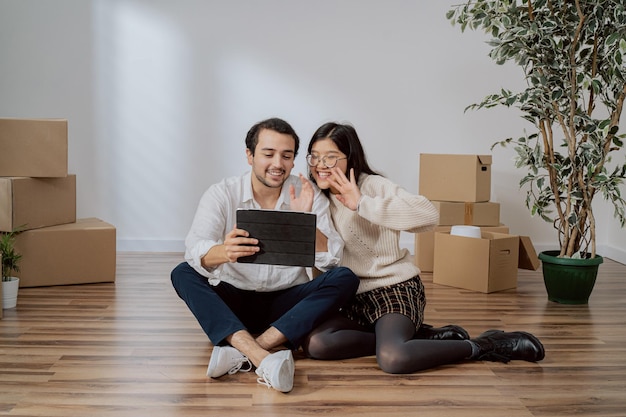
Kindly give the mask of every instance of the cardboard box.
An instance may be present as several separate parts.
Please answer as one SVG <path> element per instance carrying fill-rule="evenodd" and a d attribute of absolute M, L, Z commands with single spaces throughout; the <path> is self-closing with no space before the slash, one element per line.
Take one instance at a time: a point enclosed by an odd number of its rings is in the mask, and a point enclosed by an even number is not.
<path fill-rule="evenodd" d="M 489 293 L 517 287 L 517 273 L 519 257 L 519 237 L 514 235 L 484 232 L 481 239 L 457 236 L 453 236 L 448 233 L 438 232 L 435 236 L 435 251 L 433 277 L 433 283 L 445 285 L 485 293 Z"/>
<path fill-rule="evenodd" d="M 451 228 L 450 224 L 445 226 L 436 226 L 434 230 L 415 234 L 414 259 L 414 264 L 423 272 L 433 272 L 434 260 L 434 237 L 436 232 L 450 232 Z M 509 234 L 509 227 L 502 224 L 498 226 L 486 227 L 481 227 L 481 231 Z"/>
<path fill-rule="evenodd" d="M 488 232 L 482 232 L 482 239 L 449 235 L 451 233 L 437 232 L 435 236 L 435 253 L 433 277 L 433 283 L 471 290 L 484 293 L 488 293 L 510 289 L 517 287 L 517 268 L 533 269 L 534 264 L 539 263 L 529 238 L 513 235 Z M 524 258 L 531 258 L 535 255 L 530 263 L 520 262 L 520 247 Z"/>
<path fill-rule="evenodd" d="M 101 220 L 94 218 L 78 219 L 75 223 L 30 230 L 19 234 L 16 240 L 16 250 L 22 254 L 19 273 L 20 281 L 20 287 L 31 287 L 76 284 L 107 282 L 115 282 L 116 260 L 116 231 L 115 227 Z"/>
<path fill-rule="evenodd" d="M 8 232 L 20 228 L 25 230 L 76 222 L 76 175 L 68 175 L 70 176 L 59 178 L 2 177 L 0 177 L 0 231 Z"/>
<path fill-rule="evenodd" d="M 419 193 L 432 201 L 473 202 L 486 202 L 490 200 L 491 182 L 491 167 L 492 159 L 491 155 L 427 154 L 420 154 L 419 183 Z"/>
<path fill-rule="evenodd" d="M 440 216 L 438 225 L 464 225 L 487 226 L 498 226 L 500 223 L 500 204 L 495 202 L 456 202 L 432 201 L 439 211 Z"/>
<path fill-rule="evenodd" d="M 65 177 L 68 173 L 68 133 L 67 120 L 59 119 L 18 119 L 0 118 L 0 176 L 49 177 Z"/>

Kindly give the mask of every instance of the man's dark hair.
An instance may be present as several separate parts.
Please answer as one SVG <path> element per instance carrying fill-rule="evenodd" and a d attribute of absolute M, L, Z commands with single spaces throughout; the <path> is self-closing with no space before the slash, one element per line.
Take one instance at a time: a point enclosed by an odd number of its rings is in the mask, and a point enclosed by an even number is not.
<path fill-rule="evenodd" d="M 287 134 L 293 137 L 295 142 L 294 157 L 297 155 L 299 147 L 299 138 L 295 131 L 289 123 L 279 118 L 270 118 L 259 122 L 252 126 L 248 132 L 245 139 L 246 147 L 254 156 L 255 150 L 258 143 L 258 136 L 263 129 L 267 129 L 275 131 L 282 134 Z"/>

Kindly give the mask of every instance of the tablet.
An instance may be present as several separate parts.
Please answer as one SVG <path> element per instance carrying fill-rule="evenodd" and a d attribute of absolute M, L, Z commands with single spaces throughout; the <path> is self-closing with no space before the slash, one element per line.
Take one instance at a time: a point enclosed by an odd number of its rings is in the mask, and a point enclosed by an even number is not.
<path fill-rule="evenodd" d="M 238 209 L 236 215 L 237 228 L 248 231 L 250 236 L 259 240 L 260 251 L 254 255 L 238 258 L 237 262 L 309 267 L 314 266 L 315 260 L 316 215 L 312 213 L 253 209 Z"/>

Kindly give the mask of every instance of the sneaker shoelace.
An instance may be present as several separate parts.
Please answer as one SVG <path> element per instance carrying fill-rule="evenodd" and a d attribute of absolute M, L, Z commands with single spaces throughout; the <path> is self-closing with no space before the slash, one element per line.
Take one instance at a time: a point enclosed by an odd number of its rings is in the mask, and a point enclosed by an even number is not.
<path fill-rule="evenodd" d="M 267 377 L 266 378 L 266 373 L 267 372 L 263 371 L 263 376 L 257 378 L 257 382 L 262 385 L 264 385 L 269 388 L 272 388 L 272 386 Z"/>
<path fill-rule="evenodd" d="M 245 356 L 238 360 L 238 361 L 228 372 L 229 375 L 236 374 L 234 373 L 241 372 L 248 372 L 252 369 L 252 365 L 250 361 L 247 357 L 246 358 Z M 243 366 L 244 364 L 248 364 L 247 365 L 244 369 Z"/>

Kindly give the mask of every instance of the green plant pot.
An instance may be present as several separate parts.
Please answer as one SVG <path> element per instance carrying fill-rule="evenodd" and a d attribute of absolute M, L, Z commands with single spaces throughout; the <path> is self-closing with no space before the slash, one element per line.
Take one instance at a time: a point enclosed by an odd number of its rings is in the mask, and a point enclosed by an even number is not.
<path fill-rule="evenodd" d="M 548 300 L 563 304 L 587 304 L 596 280 L 599 265 L 603 262 L 603 258 L 597 255 L 591 259 L 582 259 L 558 258 L 559 251 L 544 251 L 539 254 L 539 258 L 542 262 L 542 267 L 544 282 L 548 295 Z"/>

